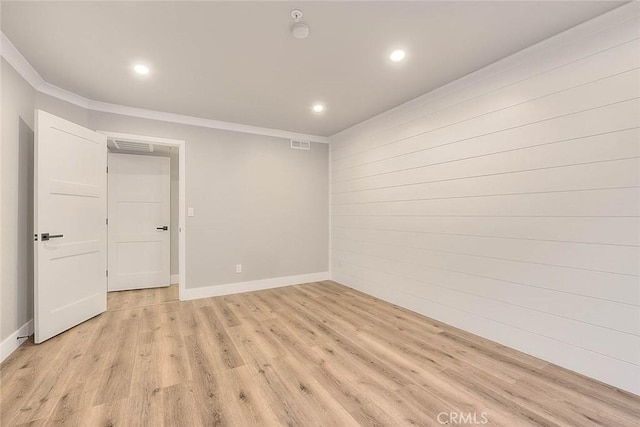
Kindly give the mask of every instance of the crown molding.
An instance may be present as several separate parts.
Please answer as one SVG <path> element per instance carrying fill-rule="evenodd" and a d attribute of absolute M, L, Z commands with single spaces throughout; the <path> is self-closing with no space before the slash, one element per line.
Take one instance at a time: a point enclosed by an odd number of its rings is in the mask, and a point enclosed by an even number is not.
<path fill-rule="evenodd" d="M 289 139 L 296 139 L 320 143 L 329 143 L 331 138 L 322 136 L 295 132 L 203 118 L 145 109 L 103 102 L 89 99 L 46 82 L 6 36 L 2 31 L 0 54 L 36 91 L 70 103 L 89 110 L 146 119 L 221 130 L 261 135 Z"/>
<path fill-rule="evenodd" d="M 2 31 L 1 35 L 0 54 L 34 89 L 38 90 L 44 83 L 43 79 L 6 36 Z"/>

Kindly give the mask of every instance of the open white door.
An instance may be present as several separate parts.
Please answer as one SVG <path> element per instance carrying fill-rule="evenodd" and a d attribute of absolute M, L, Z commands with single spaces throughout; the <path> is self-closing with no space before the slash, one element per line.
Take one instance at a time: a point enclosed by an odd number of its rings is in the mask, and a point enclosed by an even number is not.
<path fill-rule="evenodd" d="M 113 153 L 109 153 L 108 194 L 109 213 L 108 263 L 109 269 L 108 290 L 113 291 L 170 286 L 170 158 L 163 157 Z"/>
<path fill-rule="evenodd" d="M 107 211 L 106 188 L 107 181 L 106 168 L 107 152 L 106 137 L 83 127 L 40 110 L 36 110 L 35 159 L 35 198 L 34 202 L 35 246 L 35 277 L 34 302 L 35 342 L 40 343 L 106 310 L 106 295 L 107 285 L 106 270 L 107 256 L 106 249 L 107 237 L 105 220 Z"/>

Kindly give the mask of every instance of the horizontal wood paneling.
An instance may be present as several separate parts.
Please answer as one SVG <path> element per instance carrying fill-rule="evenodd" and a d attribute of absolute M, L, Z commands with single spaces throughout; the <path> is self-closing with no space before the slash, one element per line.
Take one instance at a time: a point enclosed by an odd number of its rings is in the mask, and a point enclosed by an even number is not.
<path fill-rule="evenodd" d="M 407 155 L 394 156 L 382 162 L 375 162 L 347 169 L 336 173 L 343 176 L 334 180 L 339 189 L 344 182 L 361 180 L 382 175 L 401 175 L 410 171 L 421 171 L 426 169 L 441 176 L 441 169 L 446 169 L 449 175 L 454 176 L 463 170 L 460 176 L 487 173 L 498 173 L 528 169 L 532 167 L 540 168 L 602 160 L 609 160 L 637 156 L 640 152 L 640 130 L 636 128 L 627 129 L 601 133 L 595 135 L 581 136 L 563 140 L 548 142 L 538 142 L 534 145 L 520 148 L 514 145 L 517 139 L 511 138 L 511 147 L 498 151 L 489 151 L 489 143 L 468 142 L 464 148 L 464 153 L 456 152 L 450 148 L 441 147 L 440 149 L 425 150 Z M 479 152 L 483 145 L 487 147 L 487 152 Z M 631 119 L 640 110 L 636 110 L 629 115 Z M 504 164 L 503 169 L 495 170 L 496 166 Z M 576 152 L 581 155 L 569 155 Z M 491 149 L 496 150 L 495 144 Z"/>
<path fill-rule="evenodd" d="M 366 122 L 332 137 L 332 273 L 335 280 L 443 321 L 640 394 L 640 120 L 640 6 L 634 4 L 572 30 Z"/>
<path fill-rule="evenodd" d="M 385 283 L 393 283 L 402 288 L 405 293 L 443 305 L 456 308 L 472 314 L 480 315 L 501 323 L 505 323 L 520 329 L 602 354 L 637 365 L 640 358 L 640 337 L 607 328 L 600 327 L 559 316 L 552 316 L 538 309 L 529 309 L 521 305 L 503 302 L 493 298 L 493 294 L 484 287 L 480 289 L 485 296 L 479 296 L 473 293 L 473 289 L 464 290 L 448 288 L 442 285 L 437 286 L 427 282 L 428 278 L 418 280 L 407 276 L 411 273 L 405 272 L 403 276 L 392 270 L 382 272 L 378 269 L 364 267 L 354 262 L 348 262 L 351 270 L 356 276 Z M 379 266 L 384 268 L 384 264 L 377 260 Z M 462 287 L 467 287 L 468 281 L 466 279 Z"/>
<path fill-rule="evenodd" d="M 435 268 L 424 264 L 427 260 L 394 259 L 387 256 L 380 256 L 346 250 L 342 250 L 340 254 L 343 263 L 349 263 L 354 266 L 369 266 L 374 265 L 397 277 L 424 284 L 415 289 L 414 293 L 419 296 L 426 290 L 425 296 L 435 296 L 430 287 L 446 290 L 526 308 L 546 314 L 589 324 L 602 333 L 607 334 L 603 329 L 610 329 L 615 331 L 634 335 L 628 337 L 630 343 L 640 335 L 640 325 L 637 321 L 640 316 L 640 305 L 622 305 L 616 302 L 592 298 L 579 295 L 558 292 L 538 287 L 525 286 L 492 278 L 444 268 L 440 266 Z M 576 323 L 576 327 L 581 328 L 584 326 Z"/>
<path fill-rule="evenodd" d="M 638 225 L 638 218 L 634 217 L 484 217 L 440 216 L 395 216 L 381 215 L 359 216 L 334 216 L 333 226 L 341 228 L 355 228 L 381 230 L 413 231 L 418 233 L 463 235 L 470 236 L 533 240 L 611 245 L 636 246 L 640 245 L 640 235 L 629 234 L 629 231 Z"/>
<path fill-rule="evenodd" d="M 605 272 L 517 260 L 510 258 L 501 258 L 480 254 L 468 254 L 434 250 L 421 248 L 368 241 L 336 238 L 335 251 L 345 251 L 391 258 L 447 270 L 505 281 L 520 285 L 535 287 L 629 305 L 640 306 L 640 290 L 637 276 Z"/>
<path fill-rule="evenodd" d="M 508 179 L 502 174 L 454 178 L 360 190 L 333 194 L 332 199 L 334 205 L 364 203 L 372 203 L 380 201 L 409 200 L 417 200 L 416 197 L 429 198 L 447 197 L 451 198 L 507 194 L 518 194 L 527 193 L 629 187 L 638 185 L 638 158 L 625 159 L 555 167 L 512 172 L 508 173 Z"/>
<path fill-rule="evenodd" d="M 595 216 L 638 216 L 640 212 L 640 196 L 637 188 L 601 190 L 568 191 L 562 192 L 503 195 L 482 197 L 445 199 L 422 199 L 393 202 L 382 202 L 366 206 L 359 204 L 347 204 L 334 206 L 334 215 L 394 215 L 398 214 L 413 215 L 497 215 L 574 216 L 586 215 Z"/>
<path fill-rule="evenodd" d="M 578 243 L 532 240 L 505 239 L 494 237 L 482 237 L 463 235 L 446 235 L 430 234 L 407 231 L 391 231 L 372 229 L 334 227 L 333 232 L 337 239 L 350 239 L 409 246 L 440 251 L 488 256 L 498 258 L 598 271 L 638 276 L 640 267 L 637 263 L 639 252 L 637 247 L 610 245 L 599 245 Z"/>

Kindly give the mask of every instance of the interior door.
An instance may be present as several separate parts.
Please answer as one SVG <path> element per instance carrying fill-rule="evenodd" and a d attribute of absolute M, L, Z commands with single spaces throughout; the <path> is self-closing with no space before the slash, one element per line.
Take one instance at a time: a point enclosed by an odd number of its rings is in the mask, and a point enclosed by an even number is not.
<path fill-rule="evenodd" d="M 106 189 L 107 179 L 106 169 L 107 153 L 106 137 L 83 127 L 40 110 L 36 110 L 34 214 L 35 234 L 34 310 L 35 342 L 40 343 L 106 310 L 106 289 L 107 234 L 105 221 L 107 209 Z"/>
<path fill-rule="evenodd" d="M 109 267 L 108 290 L 113 291 L 170 286 L 170 158 L 164 157 L 113 153 L 109 153 L 108 193 L 109 215 L 108 263 Z"/>

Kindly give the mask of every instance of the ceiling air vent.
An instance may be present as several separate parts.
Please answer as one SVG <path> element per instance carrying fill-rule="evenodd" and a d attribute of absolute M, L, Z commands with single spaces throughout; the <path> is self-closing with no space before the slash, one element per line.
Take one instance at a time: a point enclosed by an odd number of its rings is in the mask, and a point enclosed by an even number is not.
<path fill-rule="evenodd" d="M 292 138 L 291 143 L 291 148 L 296 149 L 306 150 L 310 150 L 310 143 L 309 141 L 305 141 L 293 140 Z"/>
<path fill-rule="evenodd" d="M 153 145 L 151 144 L 139 142 L 127 141 L 117 140 L 113 140 L 114 145 L 118 150 L 134 152 L 153 152 Z"/>

